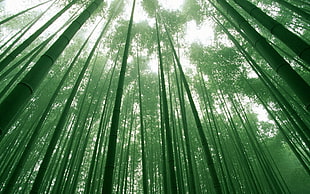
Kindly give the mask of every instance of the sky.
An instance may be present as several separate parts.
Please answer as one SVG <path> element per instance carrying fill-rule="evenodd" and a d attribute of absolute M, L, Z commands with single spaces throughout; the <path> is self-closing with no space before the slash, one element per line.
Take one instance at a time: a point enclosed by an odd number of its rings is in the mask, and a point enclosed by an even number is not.
<path fill-rule="evenodd" d="M 189 21 L 186 26 L 186 30 L 185 41 L 189 43 L 198 42 L 204 45 L 210 45 L 214 37 L 213 28 L 209 22 L 205 22 L 198 26 L 195 21 Z M 6 0 L 1 3 L 5 3 L 5 10 L 7 14 L 14 14 L 27 8 L 37 4 L 38 1 L 32 0 Z M 141 5 L 141 0 L 138 0 L 135 12 L 134 18 L 135 22 L 147 21 L 151 27 L 155 23 L 154 19 L 148 18 L 147 13 L 143 9 Z M 163 9 L 172 10 L 182 10 L 184 2 L 184 0 L 158 0 Z M 46 4 L 37 9 L 45 9 L 50 3 Z M 130 15 L 130 9 L 126 9 L 126 16 Z M 112 0 L 105 0 L 109 4 Z M 132 1 L 128 1 L 129 5 Z"/>
<path fill-rule="evenodd" d="M 212 23 L 206 20 L 199 25 L 193 20 L 186 23 L 184 41 L 189 45 L 195 42 L 197 42 L 206 46 L 210 45 L 214 38 L 214 31 Z M 5 4 L 5 11 L 7 15 L 12 15 L 32 6 L 38 4 L 38 0 L 7 0 L 0 2 Z M 134 18 L 134 22 L 139 23 L 137 22 L 147 21 L 150 26 L 154 26 L 155 22 L 154 18 L 149 18 L 147 14 L 143 9 L 141 5 L 141 0 L 137 0 L 136 3 Z M 158 0 L 160 5 L 163 9 L 172 10 L 182 10 L 184 2 L 184 0 Z M 185 72 L 189 71 L 193 72 L 195 70 L 188 59 L 185 54 L 186 50 L 181 51 L 179 57 Z M 269 121 L 267 112 L 260 106 L 253 106 L 252 108 L 254 112 L 258 114 L 258 119 L 261 121 Z M 156 56 L 151 56 L 149 63 L 150 70 L 156 74 L 158 70 L 158 62 Z M 126 9 L 123 17 L 129 18 L 131 10 L 132 0 L 127 0 L 129 5 L 124 7 L 128 9 Z M 36 9 L 45 9 L 51 4 L 49 3 Z M 111 0 L 104 0 L 110 5 Z"/>

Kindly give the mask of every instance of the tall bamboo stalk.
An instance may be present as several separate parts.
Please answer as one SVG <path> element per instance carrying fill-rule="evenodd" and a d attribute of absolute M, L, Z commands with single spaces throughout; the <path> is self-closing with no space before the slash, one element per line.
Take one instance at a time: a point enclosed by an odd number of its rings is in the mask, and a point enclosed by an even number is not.
<path fill-rule="evenodd" d="M 102 191 L 104 193 L 110 194 L 113 190 L 113 177 L 116 149 L 117 131 L 118 133 L 119 121 L 120 111 L 122 98 L 124 82 L 127 64 L 128 54 L 129 56 L 129 50 L 131 39 L 131 35 L 133 20 L 135 5 L 135 0 L 133 2 L 130 19 L 128 27 L 127 35 L 124 52 L 123 55 L 122 64 L 117 88 L 115 102 L 113 112 L 111 125 L 109 139 L 107 154 L 107 158 L 105 166 L 104 177 Z"/>
<path fill-rule="evenodd" d="M 31 192 L 34 193 L 38 193 L 44 179 L 44 177 L 46 173 L 47 168 L 51 160 L 52 155 L 61 133 L 67 120 L 69 114 L 68 114 L 74 98 L 83 79 L 85 75 L 85 73 L 89 66 L 92 58 L 96 49 L 100 41 L 103 36 L 108 25 L 108 22 L 103 28 L 99 37 L 93 47 L 80 73 L 66 102 L 61 114 L 60 119 L 57 124 L 50 141 L 48 145 L 48 147 L 41 164 L 39 170 L 32 187 Z M 95 29 L 97 26 L 96 24 Z"/>
<path fill-rule="evenodd" d="M 41 57 L 38 61 L 27 74 L 23 79 L 3 101 L 0 105 L 0 133 L 5 132 L 13 120 L 18 111 L 22 110 L 24 108 L 25 104 L 31 97 L 38 87 L 56 60 L 63 51 L 70 41 L 75 34 L 86 21 L 99 6 L 103 1 L 101 0 L 94 0 L 80 15 L 77 19 L 72 22 L 72 23 L 56 41 Z"/>
<path fill-rule="evenodd" d="M 234 0 L 238 5 L 244 9 L 244 10 L 258 21 L 285 44 L 293 51 L 302 59 L 310 65 L 310 45 L 303 40 L 298 36 L 293 33 L 287 29 L 281 24 L 266 14 L 252 3 L 246 0 Z"/>
<path fill-rule="evenodd" d="M 5 193 L 9 193 L 12 191 L 13 187 L 17 180 L 17 179 L 21 172 L 29 157 L 30 153 L 33 149 L 33 147 L 35 144 L 40 130 L 43 125 L 45 120 L 53 105 L 55 100 L 69 74 L 74 66 L 75 63 L 80 55 L 82 51 L 85 47 L 89 40 L 90 36 L 85 40 L 85 41 L 79 50 L 63 76 L 47 105 L 39 120 L 34 129 L 28 142 L 25 147 L 24 151 L 22 151 L 22 153 L 16 164 L 12 169 L 12 172 L 9 177 L 7 183 L 4 187 L 3 192 Z"/>
<path fill-rule="evenodd" d="M 166 89 L 165 84 L 165 79 L 164 72 L 162 55 L 160 41 L 159 33 L 159 29 L 157 17 L 156 18 L 156 26 L 157 40 L 157 44 L 159 63 L 160 72 L 161 90 L 162 99 L 163 111 L 163 115 L 165 130 L 167 149 L 167 154 L 169 169 L 170 184 L 170 188 L 166 188 L 171 190 L 167 193 L 177 193 L 178 191 L 177 181 L 176 179 L 174 159 L 173 152 L 173 143 L 169 118 L 169 113 L 167 97 Z"/>
<path fill-rule="evenodd" d="M 0 21 L 0 25 L 1 25 L 13 19 L 18 16 L 23 14 L 31 10 L 41 6 L 42 5 L 46 4 L 47 3 L 51 1 L 46 1 L 42 3 L 40 3 L 34 6 L 20 12 L 6 18 Z"/>
<path fill-rule="evenodd" d="M 310 112 L 310 93 L 304 91 L 310 91 L 310 86 L 300 75 L 296 73 L 288 63 L 267 43 L 266 39 L 259 34 L 237 11 L 224 0 L 216 0 L 222 7 L 237 23 L 239 28 L 241 28 L 247 36 L 252 44 L 253 44 L 255 48 L 265 59 L 274 70 L 274 71 L 278 73 L 281 77 L 295 93 L 303 103 L 306 109 Z"/>
<path fill-rule="evenodd" d="M 194 103 L 192 95 L 190 91 L 189 86 L 182 68 L 180 61 L 178 57 L 175 49 L 170 35 L 166 25 L 164 24 L 168 39 L 176 61 L 177 61 L 177 65 L 179 69 L 182 82 L 183 82 L 192 111 L 192 112 L 194 116 L 199 135 L 207 161 L 207 166 L 208 166 L 212 181 L 213 181 L 213 185 L 216 193 L 220 194 L 222 191 L 218 177 L 214 164 L 212 157 L 212 156 L 208 142 L 205 134 L 204 133 L 202 125 L 199 116 L 195 103 Z"/>
<path fill-rule="evenodd" d="M 44 31 L 53 23 L 64 13 L 77 1 L 75 0 L 74 0 L 71 2 L 55 15 L 49 20 L 33 34 L 25 40 L 15 49 L 7 56 L 0 62 L 0 72 L 24 50 Z"/>
<path fill-rule="evenodd" d="M 143 192 L 144 194 L 148 194 L 148 174 L 146 161 L 145 142 L 145 131 L 143 115 L 142 97 L 141 80 L 141 76 L 139 59 L 138 52 L 137 54 L 137 58 L 138 82 L 139 94 L 139 98 L 140 122 L 140 131 L 141 135 L 140 139 L 141 145 L 142 163 L 142 170 L 143 188 Z"/>
<path fill-rule="evenodd" d="M 284 6 L 293 12 L 301 16 L 300 19 L 310 22 L 310 14 L 306 12 L 298 7 L 293 5 L 293 4 L 290 3 L 285 0 L 275 0 L 275 1 Z"/>
<path fill-rule="evenodd" d="M 272 96 L 278 104 L 280 106 L 290 122 L 291 122 L 299 136 L 309 148 L 310 144 L 310 131 L 308 126 L 307 125 L 301 118 L 288 101 L 283 95 L 274 85 L 268 77 L 263 70 L 255 61 L 250 55 L 250 54 L 246 52 L 238 42 L 226 28 L 215 18 L 213 19 L 221 26 L 223 30 L 228 36 L 232 41 L 240 52 L 241 52 L 252 68 L 259 76 L 259 78 L 267 88 L 270 92 Z M 245 35 L 241 32 L 238 32 L 242 35 Z"/>

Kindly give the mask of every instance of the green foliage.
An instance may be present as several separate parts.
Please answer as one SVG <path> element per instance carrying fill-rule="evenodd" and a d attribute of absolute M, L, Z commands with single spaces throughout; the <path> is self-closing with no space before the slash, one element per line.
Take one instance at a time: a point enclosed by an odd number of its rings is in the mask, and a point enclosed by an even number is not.
<path fill-rule="evenodd" d="M 159 5 L 158 0 L 143 0 L 142 3 L 142 5 L 144 9 L 148 14 L 151 17 L 155 17 L 156 11 L 157 10 L 159 9 Z"/>
<path fill-rule="evenodd" d="M 130 17 L 132 1 L 115 0 L 111 1 L 57 1 L 45 12 L 37 8 L 27 9 L 38 4 L 46 9 L 50 2 L 40 5 L 43 1 L 33 0 L 33 5 L 20 2 L 23 7 L 17 12 L 11 11 L 6 14 L 6 1 L 0 2 L 1 20 L 0 60 L 0 113 L 0 124 L 2 133 L 0 137 L 0 193 L 26 193 L 30 192 L 61 193 L 225 193 L 309 193 L 309 157 L 310 129 L 309 114 L 296 94 L 284 80 L 293 81 L 285 73 L 277 74 L 283 65 L 293 69 L 285 69 L 299 76 L 308 84 L 310 75 L 308 65 L 285 45 L 291 40 L 281 40 L 264 28 L 263 22 L 255 19 L 256 10 L 251 16 L 245 11 L 248 1 L 226 1 L 222 0 L 212 1 L 184 0 L 182 8 L 167 8 L 164 1 L 142 0 L 134 4 L 135 13 Z M 251 0 L 252 4 L 258 7 L 271 18 L 282 24 L 299 38 L 306 42 L 310 39 L 306 17 L 293 11 L 283 4 L 268 0 L 261 1 Z M 303 1 L 284 0 L 302 10 L 307 11 Z M 296 79 L 295 86 L 299 86 L 301 82 Z"/>
<path fill-rule="evenodd" d="M 204 12 L 205 12 L 201 6 L 197 1 L 193 0 L 185 0 L 182 11 L 185 16 L 186 16 L 188 21 L 193 20 L 195 20 L 198 24 L 202 22 L 203 22 L 203 20 Z"/>

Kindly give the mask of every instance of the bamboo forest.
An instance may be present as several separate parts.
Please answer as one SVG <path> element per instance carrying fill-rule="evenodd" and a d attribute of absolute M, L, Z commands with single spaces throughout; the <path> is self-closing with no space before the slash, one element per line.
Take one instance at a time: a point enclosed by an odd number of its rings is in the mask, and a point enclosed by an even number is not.
<path fill-rule="evenodd" d="M 287 193 L 310 194 L 310 0 L 304 0 L 0 0 L 0 194 L 38 193 L 135 194 L 194 194 Z"/>

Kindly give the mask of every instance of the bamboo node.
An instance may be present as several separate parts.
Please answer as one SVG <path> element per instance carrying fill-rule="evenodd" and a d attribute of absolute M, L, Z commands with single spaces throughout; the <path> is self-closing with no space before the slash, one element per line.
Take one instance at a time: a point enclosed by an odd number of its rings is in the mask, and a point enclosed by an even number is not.
<path fill-rule="evenodd" d="M 30 91 L 31 94 L 35 93 L 34 92 L 34 90 L 31 85 L 25 82 L 20 82 L 19 85 L 23 85 L 27 87 Z"/>

